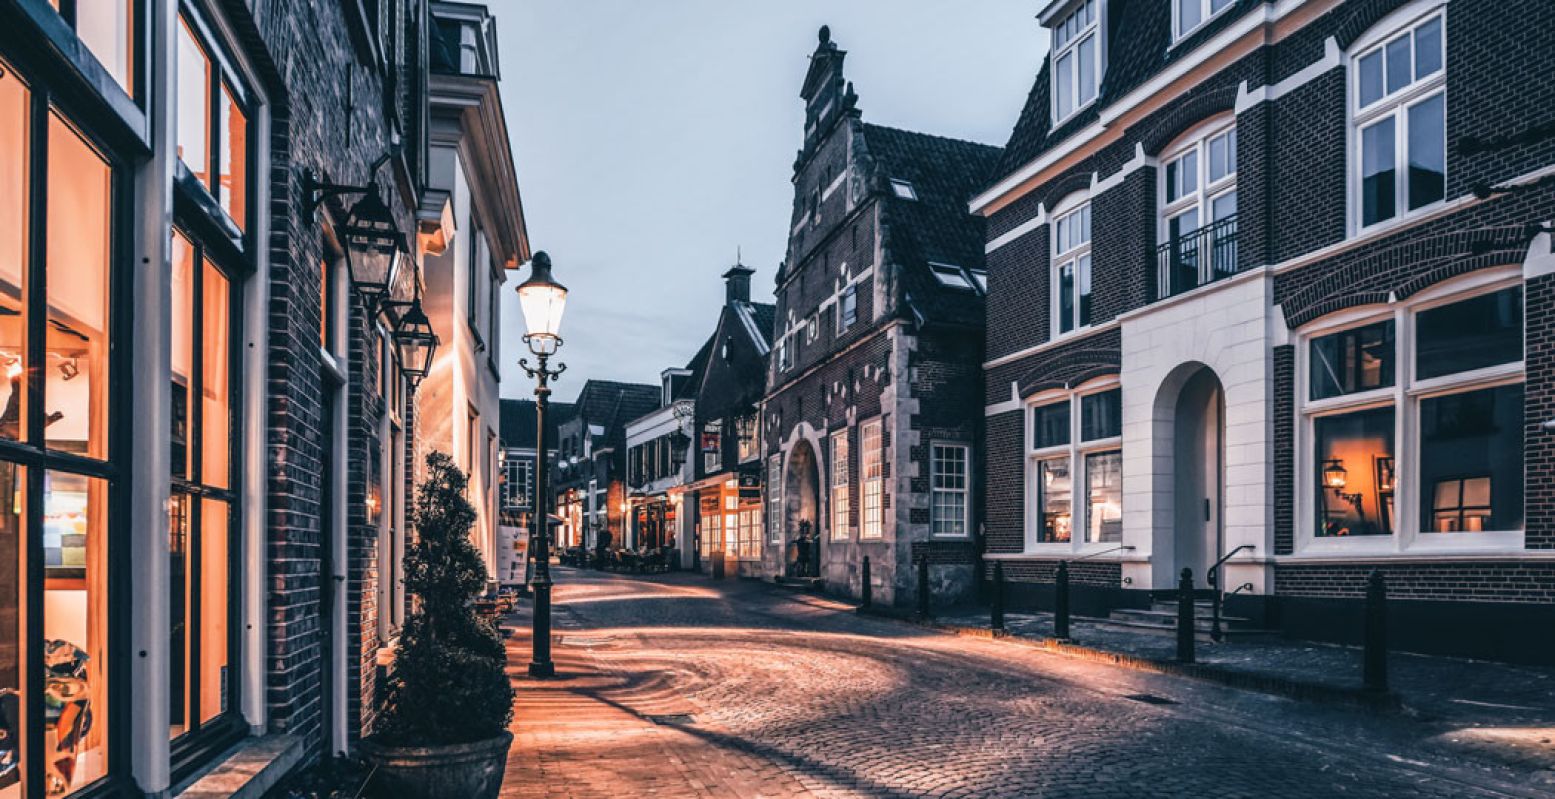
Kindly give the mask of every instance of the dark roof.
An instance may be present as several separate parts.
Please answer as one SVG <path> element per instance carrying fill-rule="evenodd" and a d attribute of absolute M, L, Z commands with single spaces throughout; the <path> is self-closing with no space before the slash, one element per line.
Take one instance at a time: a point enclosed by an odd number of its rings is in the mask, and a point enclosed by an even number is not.
<path fill-rule="evenodd" d="M 984 261 L 984 219 L 969 213 L 968 204 L 974 193 L 986 184 L 1002 153 L 998 147 L 865 123 L 863 127 L 864 142 L 880 180 L 878 189 L 885 203 L 884 216 L 887 230 L 885 244 L 891 260 L 901 268 L 902 282 L 913 307 L 929 321 L 963 324 L 980 324 L 983 317 L 980 293 L 945 287 L 928 269 L 929 262 L 940 262 L 966 268 L 981 268 Z M 898 198 L 890 186 L 890 178 L 911 182 L 917 200 Z"/>
<path fill-rule="evenodd" d="M 586 423 L 603 427 L 607 441 L 614 441 L 624 438 L 624 427 L 626 422 L 640 417 L 657 408 L 661 398 L 661 387 L 649 384 L 638 384 L 601 380 L 588 380 L 574 403 L 575 415 L 581 417 Z"/>
<path fill-rule="evenodd" d="M 500 426 L 503 446 L 508 448 L 529 449 L 535 447 L 535 424 L 536 404 L 534 400 L 520 399 L 501 399 L 500 404 Z M 546 432 L 547 450 L 555 448 L 558 441 L 558 428 L 563 421 L 571 417 L 573 410 L 572 404 L 553 402 L 548 405 Z"/>
<path fill-rule="evenodd" d="M 776 304 L 750 303 L 753 317 L 759 330 L 764 337 L 764 343 L 770 348 L 773 340 L 776 326 Z"/>

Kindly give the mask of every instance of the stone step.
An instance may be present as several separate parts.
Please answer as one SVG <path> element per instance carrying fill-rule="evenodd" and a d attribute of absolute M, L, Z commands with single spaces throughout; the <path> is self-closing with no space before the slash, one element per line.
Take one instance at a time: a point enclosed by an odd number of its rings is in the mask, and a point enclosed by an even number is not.
<path fill-rule="evenodd" d="M 1094 623 L 1098 628 L 1127 632 L 1144 632 L 1166 636 L 1176 635 L 1176 622 L 1175 617 L 1169 622 L 1120 620 L 1113 618 L 1100 620 Z M 1249 627 L 1234 627 L 1222 624 L 1222 633 L 1225 640 L 1247 640 L 1276 635 L 1273 631 Z M 1195 639 L 1201 641 L 1211 641 L 1212 621 L 1195 619 Z"/>
<path fill-rule="evenodd" d="M 1159 624 L 1168 624 L 1175 628 L 1178 614 L 1176 608 L 1166 609 L 1156 609 L 1147 610 L 1131 609 L 1120 609 L 1112 611 L 1111 618 L 1115 620 Z M 1237 626 L 1242 627 L 1253 627 L 1252 619 L 1223 615 L 1221 618 L 1223 627 Z M 1196 608 L 1195 623 L 1209 626 L 1213 621 L 1212 611 Z"/>

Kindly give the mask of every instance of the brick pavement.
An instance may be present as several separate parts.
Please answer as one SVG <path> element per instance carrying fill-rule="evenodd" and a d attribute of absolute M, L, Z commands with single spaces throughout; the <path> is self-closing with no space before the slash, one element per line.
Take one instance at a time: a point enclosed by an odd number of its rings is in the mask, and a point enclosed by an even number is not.
<path fill-rule="evenodd" d="M 1552 775 L 1469 757 L 1439 745 L 1440 729 L 1411 719 L 1309 705 L 1162 675 L 1127 671 L 991 641 L 944 635 L 887 620 L 858 617 L 845 605 L 734 580 L 720 584 L 684 575 L 644 579 L 563 570 L 559 577 L 556 656 L 561 679 L 537 682 L 522 675 L 530 644 L 521 631 L 509 643 L 518 697 L 504 797 L 689 796 L 746 797 L 1064 797 L 1551 796 Z M 1473 731 L 1494 745 L 1498 729 Z"/>

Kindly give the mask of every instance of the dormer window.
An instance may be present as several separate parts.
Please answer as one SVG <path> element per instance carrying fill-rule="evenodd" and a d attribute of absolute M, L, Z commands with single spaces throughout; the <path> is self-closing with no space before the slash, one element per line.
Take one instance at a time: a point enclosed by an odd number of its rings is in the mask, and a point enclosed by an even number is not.
<path fill-rule="evenodd" d="M 953 288 L 969 290 L 973 289 L 973 282 L 960 267 L 948 264 L 930 262 L 929 267 L 941 284 Z"/>
<path fill-rule="evenodd" d="M 1234 5 L 1234 0 L 1174 0 L 1174 39 L 1181 39 L 1193 32 L 1222 11 Z"/>
<path fill-rule="evenodd" d="M 898 198 L 915 201 L 918 199 L 914 186 L 911 182 L 904 180 L 892 178 L 891 183 L 893 191 Z"/>
<path fill-rule="evenodd" d="M 1085 0 L 1075 5 L 1060 21 L 1049 24 L 1053 31 L 1052 70 L 1053 121 L 1056 125 L 1090 104 L 1096 97 L 1102 71 L 1101 0 Z"/>

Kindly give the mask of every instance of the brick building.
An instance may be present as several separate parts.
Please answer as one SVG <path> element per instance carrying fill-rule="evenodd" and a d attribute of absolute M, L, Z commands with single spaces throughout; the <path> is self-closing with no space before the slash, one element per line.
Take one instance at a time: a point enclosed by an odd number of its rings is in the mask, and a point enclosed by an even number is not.
<path fill-rule="evenodd" d="M 1072 559 L 1077 602 L 1086 613 L 1149 605 L 1151 591 L 1171 588 L 1186 568 L 1199 588 L 1219 560 L 1230 612 L 1295 636 L 1354 640 L 1366 575 L 1379 569 L 1394 599 L 1394 641 L 1407 648 L 1521 659 L 1555 658 L 1550 641 L 1526 634 L 1555 620 L 1555 519 L 1551 319 L 1555 282 L 1549 235 L 1528 227 L 1555 217 L 1555 139 L 1548 135 L 1555 63 L 1555 9 L 1549 3 L 1422 0 L 1053 0 L 1039 15 L 1053 46 L 1003 154 L 994 183 L 972 203 L 987 220 L 986 458 L 987 550 L 1029 599 L 1046 603 L 1056 563 Z"/>
<path fill-rule="evenodd" d="M 684 487 L 692 475 L 692 460 L 689 456 L 694 428 L 694 392 L 699 380 L 698 364 L 704 359 L 711 345 L 709 341 L 685 366 L 666 369 L 660 374 L 660 400 L 657 408 L 627 423 L 625 431 L 627 451 L 627 518 L 625 546 L 637 552 L 661 554 L 667 567 L 680 568 L 692 565 L 690 516 L 683 501 Z"/>
<path fill-rule="evenodd" d="M 380 653 L 391 644 L 405 598 L 389 571 L 402 552 L 410 460 L 418 454 L 416 397 L 393 335 L 422 281 L 421 262 L 453 241 L 456 230 L 420 213 L 429 173 L 428 61 L 441 32 L 423 0 L 370 0 L 317 4 L 150 1 L 104 5 L 11 0 L 0 5 L 0 347 L 10 380 L 0 395 L 0 489 L 18 500 L 0 529 L 0 705 L 6 741 L 22 743 L 22 757 L 0 766 L 0 796 L 176 795 L 192 785 L 214 792 L 255 791 L 298 763 L 346 752 L 372 730 L 380 696 Z M 354 221 L 371 217 L 402 233 L 406 241 L 385 249 L 384 304 L 369 304 L 374 287 L 348 262 Z M 82 689 L 61 708 L 45 702 L 44 669 Z"/>
<path fill-rule="evenodd" d="M 738 263 L 724 273 L 725 299 L 712 335 L 692 365 L 695 379 L 690 393 L 694 400 L 693 451 L 690 456 L 691 478 L 682 493 L 691 535 L 686 541 L 698 566 L 709 571 L 721 556 L 724 574 L 767 577 L 777 574 L 778 550 L 764 544 L 763 505 L 763 467 L 758 406 L 765 393 L 775 306 L 751 301 L 750 289 L 753 270 Z"/>
<path fill-rule="evenodd" d="M 975 452 L 980 444 L 982 392 L 977 365 L 982 361 L 984 285 L 981 220 L 967 213 L 967 201 L 998 158 L 997 148 L 865 123 L 843 69 L 845 55 L 824 27 L 802 85 L 806 124 L 793 175 L 795 191 L 787 257 L 776 278 L 776 319 L 760 428 L 765 456 L 767 555 L 789 572 L 816 575 L 828 590 L 857 595 L 862 557 L 871 557 L 874 595 L 880 602 L 909 602 L 916 589 L 910 563 L 916 554 L 930 555 L 937 595 L 959 595 L 970 585 L 976 554 Z"/>
<path fill-rule="evenodd" d="M 559 422 L 556 467 L 549 479 L 555 499 L 555 513 L 563 519 L 552 542 L 556 548 L 581 547 L 592 551 L 601 543 L 601 532 L 609 532 L 608 546 L 619 550 L 624 542 L 627 486 L 626 424 L 660 405 L 660 386 L 588 379 L 580 391 L 569 417 Z"/>
<path fill-rule="evenodd" d="M 539 444 L 536 440 L 537 412 L 535 400 L 502 399 L 500 403 L 501 437 L 501 477 L 499 483 L 499 501 L 500 521 L 496 561 L 491 577 L 506 585 L 521 584 L 528 580 L 525 570 L 529 539 L 534 531 L 535 481 Z M 547 408 L 546 427 L 543 444 L 548 464 L 554 465 L 558 446 L 560 422 L 571 415 L 572 407 L 569 403 L 550 403 Z"/>

